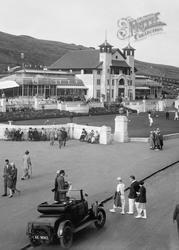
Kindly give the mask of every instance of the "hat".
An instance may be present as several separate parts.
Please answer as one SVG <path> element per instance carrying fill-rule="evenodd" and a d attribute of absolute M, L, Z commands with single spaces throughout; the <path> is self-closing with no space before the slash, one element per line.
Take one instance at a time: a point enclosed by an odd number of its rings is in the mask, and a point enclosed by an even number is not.
<path fill-rule="evenodd" d="M 57 170 L 56 174 L 59 174 L 60 172 L 60 170 Z"/>
<path fill-rule="evenodd" d="M 60 173 L 61 174 L 65 174 L 65 171 L 64 170 L 60 170 L 59 174 Z"/>
<path fill-rule="evenodd" d="M 117 177 L 118 182 L 119 181 L 122 181 L 122 178 L 121 177 Z"/>
<path fill-rule="evenodd" d="M 29 151 L 27 150 L 26 149 L 25 154 L 29 154 Z"/>

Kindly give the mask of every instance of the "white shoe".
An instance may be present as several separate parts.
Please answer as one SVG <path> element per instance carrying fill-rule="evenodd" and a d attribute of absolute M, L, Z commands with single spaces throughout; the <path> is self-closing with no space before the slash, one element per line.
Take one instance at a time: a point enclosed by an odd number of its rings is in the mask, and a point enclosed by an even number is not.
<path fill-rule="evenodd" d="M 141 215 L 137 215 L 137 216 L 134 217 L 136 218 L 142 218 L 142 216 Z"/>
<path fill-rule="evenodd" d="M 115 211 L 116 213 L 115 209 L 110 209 L 109 211 L 114 213 Z"/>
<path fill-rule="evenodd" d="M 133 214 L 133 212 L 127 212 L 127 214 Z"/>
<path fill-rule="evenodd" d="M 148 218 L 145 216 L 141 216 L 141 218 L 146 219 Z"/>

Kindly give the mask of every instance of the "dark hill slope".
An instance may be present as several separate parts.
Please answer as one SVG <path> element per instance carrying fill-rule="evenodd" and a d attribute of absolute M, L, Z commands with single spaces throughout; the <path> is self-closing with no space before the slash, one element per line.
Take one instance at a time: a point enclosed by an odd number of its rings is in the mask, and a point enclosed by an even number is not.
<path fill-rule="evenodd" d="M 11 66 L 11 67 L 21 63 L 20 53 L 22 52 L 26 55 L 24 60 L 25 64 L 30 64 L 34 67 L 36 65 L 49 65 L 59 58 L 63 55 L 70 50 L 74 50 L 85 49 L 85 47 L 80 45 L 62 43 L 62 42 L 51 41 L 38 39 L 32 37 L 26 36 L 17 36 L 0 32 L 0 71 L 7 69 L 7 65 Z"/>

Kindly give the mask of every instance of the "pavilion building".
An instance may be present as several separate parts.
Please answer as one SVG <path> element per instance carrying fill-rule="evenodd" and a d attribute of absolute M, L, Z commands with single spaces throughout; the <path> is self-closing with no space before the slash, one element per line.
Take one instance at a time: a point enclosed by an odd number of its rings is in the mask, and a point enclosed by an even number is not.
<path fill-rule="evenodd" d="M 129 100 L 133 100 L 138 99 L 142 97 L 150 97 L 154 98 L 160 96 L 161 92 L 161 84 L 148 78 L 143 76 L 143 77 L 136 75 L 137 70 L 134 65 L 135 49 L 129 44 L 121 51 L 120 49 L 116 49 L 106 41 L 99 46 L 99 50 L 91 49 L 85 50 L 71 51 L 67 53 L 51 65 L 49 69 L 58 71 L 59 70 L 65 71 L 72 72 L 79 78 L 83 81 L 88 90 L 87 94 L 87 98 L 93 98 L 98 99 L 102 101 L 113 102 L 122 98 Z"/>
<path fill-rule="evenodd" d="M 80 78 L 88 89 L 87 98 L 96 98 L 107 102 L 116 101 L 118 98 L 125 97 L 131 100 L 135 100 L 135 78 L 134 57 L 134 53 L 135 49 L 130 46 L 130 44 L 126 47 L 122 51 L 118 49 L 113 49 L 111 45 L 106 41 L 99 46 L 99 50 L 91 49 L 86 50 L 72 51 L 68 53 L 63 56 L 49 67 L 49 69 L 59 71 L 57 70 L 62 70 L 75 73 L 78 78 Z"/>
<path fill-rule="evenodd" d="M 15 72 L 15 74 L 4 77 L 0 79 L 0 91 L 4 93 L 8 97 L 16 97 L 31 98 L 37 96 L 44 98 L 55 98 L 63 100 L 67 99 L 71 100 L 78 99 L 80 100 L 83 96 L 87 94 L 87 88 L 84 84 L 82 80 L 77 77 L 74 73 L 57 71 L 45 70 L 36 70 L 24 69 Z"/>

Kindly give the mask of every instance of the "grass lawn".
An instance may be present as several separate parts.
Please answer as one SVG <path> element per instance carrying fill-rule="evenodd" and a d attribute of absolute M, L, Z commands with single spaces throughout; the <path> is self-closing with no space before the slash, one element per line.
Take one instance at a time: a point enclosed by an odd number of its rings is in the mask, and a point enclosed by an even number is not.
<path fill-rule="evenodd" d="M 129 121 L 128 125 L 129 131 L 129 137 L 148 137 L 150 132 L 150 130 L 155 129 L 159 127 L 162 133 L 165 134 L 179 133 L 179 121 L 175 121 L 173 120 L 174 116 L 174 112 L 170 112 L 170 119 L 166 120 L 165 116 L 165 112 L 156 112 L 156 116 L 153 118 L 154 122 L 152 127 L 149 127 L 148 117 L 148 113 L 132 114 L 129 115 Z M 112 127 L 112 131 L 113 133 L 115 124 L 114 120 L 116 116 L 117 115 L 101 115 L 97 116 L 92 116 L 76 117 L 72 118 L 74 123 L 82 124 L 87 125 L 85 124 L 96 126 L 100 126 L 104 125 Z M 69 118 L 52 118 L 54 119 L 43 120 L 45 119 L 37 120 L 17 121 L 13 123 L 15 124 L 22 125 L 29 124 L 27 125 L 56 124 L 65 124 L 70 122 Z"/>

